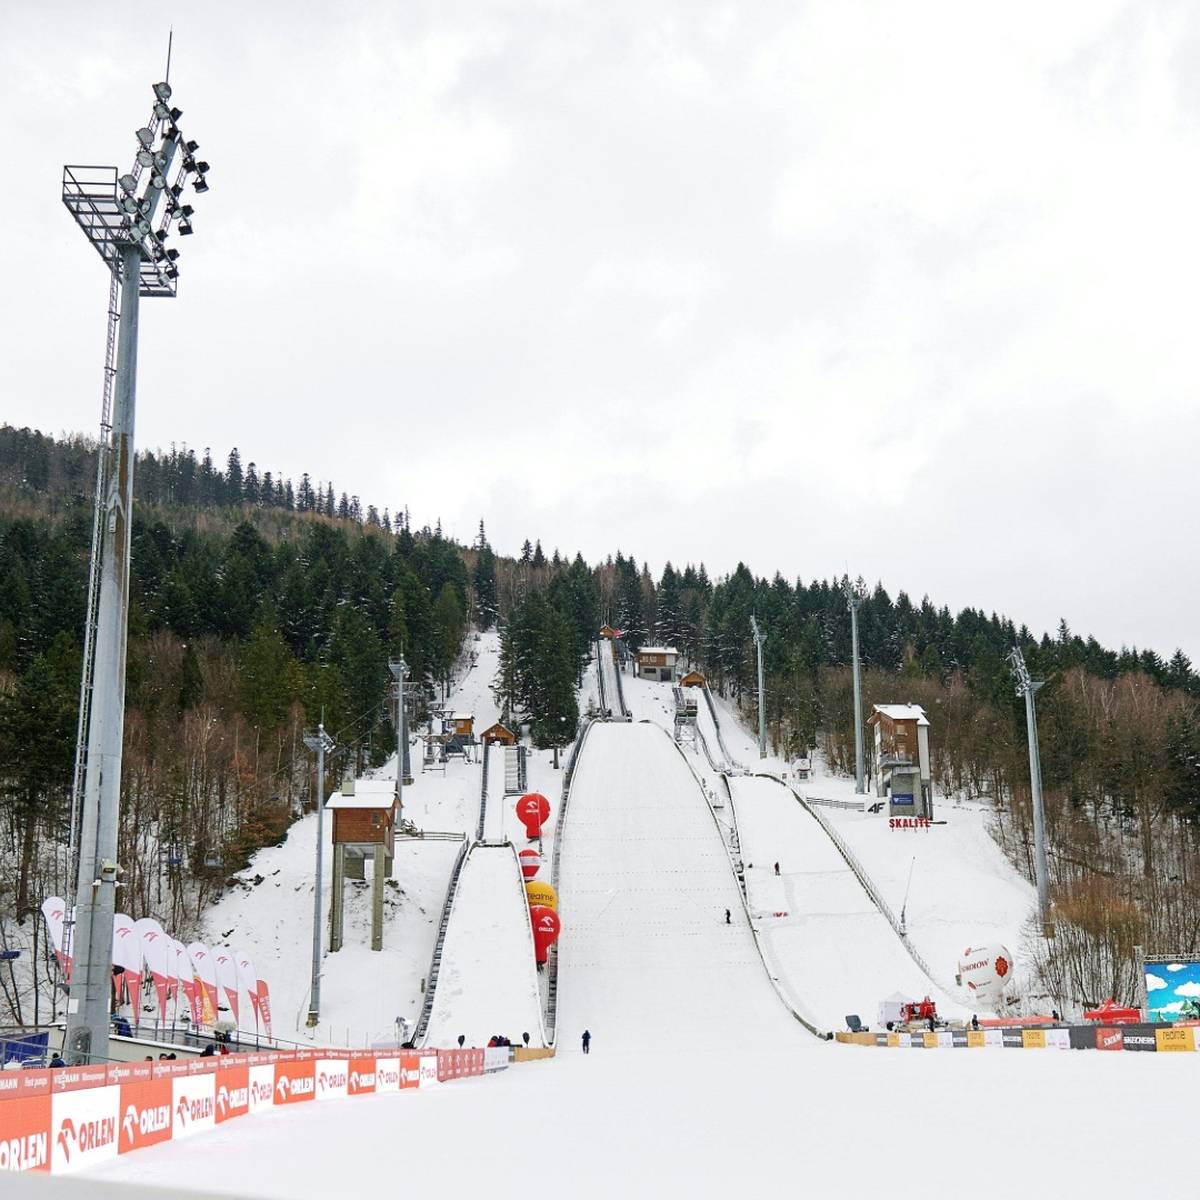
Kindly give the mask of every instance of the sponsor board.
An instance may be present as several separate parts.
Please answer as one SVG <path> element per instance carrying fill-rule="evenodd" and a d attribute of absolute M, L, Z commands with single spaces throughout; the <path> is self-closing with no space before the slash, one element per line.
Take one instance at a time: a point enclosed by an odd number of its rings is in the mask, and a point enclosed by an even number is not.
<path fill-rule="evenodd" d="M 1122 1026 L 1124 1048 L 1128 1051 L 1154 1052 L 1158 1048 L 1155 1028 L 1152 1024 L 1143 1023 Z"/>
<path fill-rule="evenodd" d="M 986 1032 L 982 1030 L 977 1030 L 974 1029 L 966 1031 L 966 1044 L 968 1048 L 982 1048 L 986 1046 Z"/>
<path fill-rule="evenodd" d="M 404 1089 L 415 1088 L 421 1084 L 421 1060 L 419 1055 L 413 1054 L 406 1054 L 401 1056 L 401 1078 L 400 1087 Z"/>
<path fill-rule="evenodd" d="M 311 1065 L 316 1085 L 315 1094 L 318 1100 L 345 1098 L 348 1090 L 348 1060 L 318 1059 Z"/>
<path fill-rule="evenodd" d="M 900 1048 L 909 1048 L 912 1044 L 912 1035 L 907 1032 L 901 1032 L 894 1035 L 896 1039 L 895 1045 Z"/>
<path fill-rule="evenodd" d="M 211 1073 L 183 1076 L 176 1075 L 171 1081 L 172 1092 L 173 1137 L 184 1138 L 211 1129 L 215 1126 L 215 1075 Z"/>
<path fill-rule="evenodd" d="M 988 1029 L 984 1031 L 984 1043 L 986 1048 L 1002 1048 L 1004 1044 L 1003 1031 L 999 1029 Z"/>
<path fill-rule="evenodd" d="M 436 1085 L 440 1082 L 439 1075 L 439 1054 L 421 1054 L 419 1058 L 419 1086 L 423 1087 Z"/>
<path fill-rule="evenodd" d="M 966 1030 L 951 1030 L 950 1034 L 952 1045 L 956 1048 L 966 1048 L 969 1044 Z"/>
<path fill-rule="evenodd" d="M 373 1094 L 377 1089 L 377 1080 L 379 1071 L 378 1062 L 375 1058 L 363 1057 L 356 1057 L 348 1060 L 348 1073 L 347 1094 L 352 1095 Z M 397 1087 L 398 1085 L 398 1070 L 397 1072 Z"/>
<path fill-rule="evenodd" d="M 111 1084 L 123 1084 L 150 1080 L 154 1077 L 153 1062 L 134 1062 L 132 1063 L 117 1063 L 109 1064 L 107 1068 L 107 1082 Z"/>
<path fill-rule="evenodd" d="M 489 1047 L 484 1049 L 484 1056 L 483 1071 L 488 1073 L 505 1069 L 509 1066 L 509 1047 Z"/>
<path fill-rule="evenodd" d="M 927 1031 L 922 1036 L 922 1043 L 925 1049 L 935 1049 L 939 1047 L 939 1038 L 937 1032 Z"/>
<path fill-rule="evenodd" d="M 102 1064 L 97 1066 L 80 1066 L 55 1069 L 52 1073 L 52 1091 L 56 1093 L 84 1089 L 91 1089 L 104 1085 L 108 1082 L 108 1068 Z"/>
<path fill-rule="evenodd" d="M 278 1062 L 275 1066 L 275 1078 L 274 1103 L 280 1105 L 311 1101 L 315 1098 L 316 1083 L 312 1060 L 303 1061 L 298 1059 L 288 1062 Z"/>
<path fill-rule="evenodd" d="M 1048 1048 L 1059 1049 L 1070 1049 L 1070 1030 L 1063 1027 L 1045 1030 L 1046 1044 Z"/>
<path fill-rule="evenodd" d="M 1040 1029 L 1023 1029 L 1021 1032 L 1021 1043 L 1024 1048 L 1046 1048 L 1047 1044 L 1045 1031 Z"/>
<path fill-rule="evenodd" d="M 118 1152 L 122 1154 L 171 1139 L 173 1131 L 173 1096 L 172 1081 L 164 1079 L 128 1081 L 120 1085 L 120 1122 Z"/>
<path fill-rule="evenodd" d="M 272 1107 L 274 1102 L 275 1084 L 275 1065 L 255 1065 L 249 1068 L 248 1111 L 252 1114 Z"/>
<path fill-rule="evenodd" d="M 48 1171 L 50 1167 L 51 1098 L 47 1096 L 5 1100 L 0 1110 L 3 1120 L 0 1136 L 0 1171 Z"/>
<path fill-rule="evenodd" d="M 52 1097 L 50 1136 L 51 1168 L 54 1173 L 72 1172 L 115 1158 L 118 1150 L 120 1087 L 105 1085 L 61 1092 Z"/>
<path fill-rule="evenodd" d="M 375 1092 L 396 1092 L 401 1088 L 402 1068 L 402 1060 L 399 1056 L 375 1059 Z"/>
<path fill-rule="evenodd" d="M 955 1043 L 953 1033 L 946 1030 L 941 1030 L 936 1033 L 937 1041 L 938 1048 L 952 1048 Z M 965 1039 L 961 1044 L 965 1045 Z"/>
<path fill-rule="evenodd" d="M 1118 1027 L 1100 1027 L 1095 1030 L 1095 1048 L 1104 1051 L 1118 1051 L 1124 1049 L 1124 1031 Z"/>
<path fill-rule="evenodd" d="M 924 817 L 889 817 L 889 829 L 931 829 L 931 819 Z M 895 803 L 895 797 L 892 802 Z"/>
<path fill-rule="evenodd" d="M 1007 1048 L 1020 1048 L 1024 1046 L 1023 1030 L 1005 1028 L 1001 1033 L 1003 1046 Z"/>
<path fill-rule="evenodd" d="M 1182 1051 L 1193 1052 L 1195 1048 L 1193 1029 L 1186 1027 L 1155 1029 L 1156 1049 L 1160 1052 L 1178 1052 Z"/>
<path fill-rule="evenodd" d="M 228 1120 L 247 1115 L 250 1110 L 249 1090 L 250 1068 L 240 1065 L 219 1070 L 216 1080 L 215 1109 L 215 1119 L 218 1124 Z"/>

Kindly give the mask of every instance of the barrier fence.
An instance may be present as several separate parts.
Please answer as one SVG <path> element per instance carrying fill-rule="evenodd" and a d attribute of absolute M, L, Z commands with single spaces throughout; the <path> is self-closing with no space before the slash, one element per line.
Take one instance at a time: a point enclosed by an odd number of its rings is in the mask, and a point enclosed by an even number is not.
<path fill-rule="evenodd" d="M 874 1031 L 857 1033 L 837 1032 L 834 1039 L 839 1043 L 882 1047 L 930 1049 L 951 1048 L 1091 1049 L 1106 1051 L 1200 1052 L 1200 1024 L 1165 1025 L 1144 1023 L 1109 1026 L 1095 1025 L 1060 1027 L 1014 1027 L 913 1032 Z"/>
<path fill-rule="evenodd" d="M 0 1072 L 0 1171 L 73 1172 L 150 1145 L 196 1135 L 224 1123 L 276 1107 L 426 1087 L 504 1069 L 513 1058 L 508 1048 L 394 1051 L 342 1050 L 259 1052 L 189 1059 Z"/>

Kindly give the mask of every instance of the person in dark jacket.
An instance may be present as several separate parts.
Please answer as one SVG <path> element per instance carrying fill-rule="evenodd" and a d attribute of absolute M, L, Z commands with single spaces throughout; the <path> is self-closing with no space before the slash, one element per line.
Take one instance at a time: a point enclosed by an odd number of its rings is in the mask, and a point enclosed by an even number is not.
<path fill-rule="evenodd" d="M 58 1052 L 55 1052 L 51 1058 L 48 1064 L 50 1068 L 62 1068 L 67 1066 L 65 1061 Z"/>
<path fill-rule="evenodd" d="M 461 1048 L 465 1045 L 465 1035 L 459 1034 L 457 1040 L 458 1046 Z"/>
<path fill-rule="evenodd" d="M 208 1043 L 201 1052 L 200 1057 L 208 1057 L 215 1056 L 215 1047 L 213 1043 Z"/>
<path fill-rule="evenodd" d="M 591 1036 L 590 1032 L 586 1028 L 582 1035 L 582 1049 L 584 1054 L 586 1055 L 590 1053 L 590 1046 Z"/>
<path fill-rule="evenodd" d="M 726 908 L 725 911 L 725 923 L 730 926 L 731 923 L 731 913 L 730 909 Z"/>
<path fill-rule="evenodd" d="M 780 874 L 780 866 L 779 862 L 774 862 L 774 874 L 779 877 Z"/>
<path fill-rule="evenodd" d="M 973 1014 L 971 1024 L 973 1030 L 977 1031 L 979 1028 L 979 1023 L 978 1014 Z"/>

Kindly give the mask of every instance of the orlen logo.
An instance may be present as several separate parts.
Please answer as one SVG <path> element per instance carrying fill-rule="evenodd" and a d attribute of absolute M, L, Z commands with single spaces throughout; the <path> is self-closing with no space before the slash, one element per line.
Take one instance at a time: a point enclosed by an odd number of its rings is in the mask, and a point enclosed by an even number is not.
<path fill-rule="evenodd" d="M 409 1086 L 415 1086 L 419 1084 L 422 1076 L 422 1072 L 419 1066 L 416 1068 L 402 1068 L 401 1074 L 403 1082 Z M 436 1070 L 433 1077 L 436 1078 Z"/>
<path fill-rule="evenodd" d="M 282 1102 L 287 1102 L 289 1094 L 293 1097 L 314 1093 L 314 1079 L 310 1076 L 301 1076 L 289 1081 L 288 1076 L 284 1075 L 277 1081 L 276 1090 L 282 1098 Z"/>
<path fill-rule="evenodd" d="M 189 1120 L 193 1122 L 212 1118 L 214 1114 L 214 1099 L 208 1095 L 190 1100 L 184 1095 L 179 1100 L 176 1106 L 176 1114 L 182 1126 L 186 1127 Z"/>
<path fill-rule="evenodd" d="M 122 1123 L 122 1130 L 125 1142 L 132 1146 L 139 1133 L 144 1136 L 165 1131 L 171 1127 L 171 1111 L 169 1105 L 153 1106 L 139 1110 L 136 1105 L 128 1105 Z"/>
<path fill-rule="evenodd" d="M 400 1083 L 401 1071 L 396 1067 L 385 1064 L 378 1064 L 375 1077 L 365 1075 L 364 1079 L 376 1078 L 381 1086 L 396 1088 Z M 419 1078 L 419 1071 L 415 1073 Z"/>
<path fill-rule="evenodd" d="M 320 1071 L 318 1077 L 321 1091 L 345 1089 L 347 1082 L 345 1069 L 330 1072 Z"/>
<path fill-rule="evenodd" d="M 251 1097 L 256 1105 L 271 1102 L 273 1094 L 272 1088 L 269 1083 L 253 1081 L 250 1086 L 250 1091 Z M 286 1085 L 286 1078 L 280 1079 L 280 1086 Z M 286 1086 L 283 1091 L 286 1095 Z"/>
<path fill-rule="evenodd" d="M 77 1128 L 73 1120 L 69 1118 L 64 1119 L 58 1133 L 57 1144 L 61 1150 L 66 1163 L 70 1162 L 72 1152 L 76 1150 L 83 1153 L 112 1144 L 116 1137 L 116 1119 L 111 1117 L 94 1120 L 82 1121 Z"/>
<path fill-rule="evenodd" d="M 376 1077 L 374 1072 L 365 1073 L 351 1072 L 349 1081 L 351 1090 L 367 1089 L 375 1087 Z"/>
<path fill-rule="evenodd" d="M 230 1089 L 221 1084 L 217 1096 L 217 1108 L 223 1118 L 230 1109 L 235 1110 L 248 1107 L 249 1089 L 244 1087 Z"/>

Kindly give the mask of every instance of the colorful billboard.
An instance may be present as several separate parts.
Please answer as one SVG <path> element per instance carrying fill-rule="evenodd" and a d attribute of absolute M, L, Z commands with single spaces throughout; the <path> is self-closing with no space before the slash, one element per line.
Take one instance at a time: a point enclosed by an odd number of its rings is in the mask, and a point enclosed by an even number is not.
<path fill-rule="evenodd" d="M 1148 963 L 1144 969 L 1149 1020 L 1156 1022 L 1178 1020 L 1200 1017 L 1200 961 L 1183 961 L 1166 963 Z"/>

